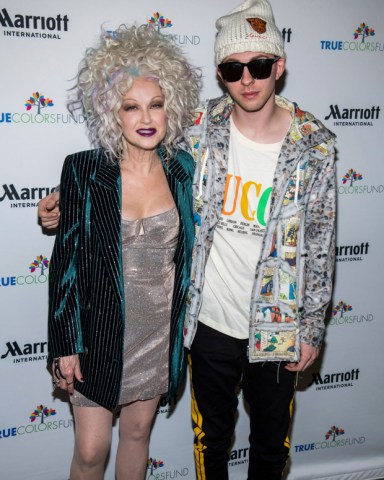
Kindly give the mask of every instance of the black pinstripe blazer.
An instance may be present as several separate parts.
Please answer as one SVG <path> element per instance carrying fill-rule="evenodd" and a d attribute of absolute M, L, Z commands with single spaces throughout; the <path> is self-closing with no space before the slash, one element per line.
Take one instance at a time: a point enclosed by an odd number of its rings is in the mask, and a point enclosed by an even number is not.
<path fill-rule="evenodd" d="M 68 156 L 64 163 L 61 180 L 60 197 L 61 218 L 50 264 L 49 289 L 49 317 L 48 328 L 49 364 L 56 357 L 79 354 L 84 383 L 75 381 L 75 388 L 89 399 L 109 409 L 118 405 L 123 364 L 124 300 L 121 248 L 121 179 L 119 166 L 108 161 L 103 149 L 81 152 Z M 183 345 L 183 323 L 185 312 L 185 300 L 189 282 L 194 233 L 192 199 L 193 159 L 189 154 L 179 150 L 168 164 L 164 161 L 164 153 L 159 149 L 165 172 L 180 218 L 180 230 L 175 256 L 175 282 L 171 315 L 169 397 L 173 394 L 183 379 L 185 371 L 185 359 Z"/>

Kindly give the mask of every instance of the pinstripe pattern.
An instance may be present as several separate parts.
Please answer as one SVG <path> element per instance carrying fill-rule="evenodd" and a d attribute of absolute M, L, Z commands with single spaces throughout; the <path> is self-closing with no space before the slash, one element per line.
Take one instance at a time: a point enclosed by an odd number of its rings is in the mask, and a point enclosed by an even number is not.
<path fill-rule="evenodd" d="M 108 162 L 102 149 L 77 153 L 66 158 L 63 168 L 61 182 L 61 220 L 51 260 L 49 286 L 49 321 L 48 325 L 49 363 L 56 357 L 79 353 L 84 383 L 75 382 L 75 388 L 88 398 L 101 405 L 112 408 L 118 404 L 123 363 L 124 303 L 121 251 L 121 182 L 119 165 Z M 194 229 L 193 225 L 192 194 L 193 160 L 186 152 L 179 152 L 168 166 L 159 150 L 170 189 L 180 216 L 180 231 L 175 257 L 176 274 L 172 308 L 170 344 L 170 382 L 169 395 L 172 395 L 184 377 L 185 367 L 182 333 L 186 293 L 189 283 Z"/>

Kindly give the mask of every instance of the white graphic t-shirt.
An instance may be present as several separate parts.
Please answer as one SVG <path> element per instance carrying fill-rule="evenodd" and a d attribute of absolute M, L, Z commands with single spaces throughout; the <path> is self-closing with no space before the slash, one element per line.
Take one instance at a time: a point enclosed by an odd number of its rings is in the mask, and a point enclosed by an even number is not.
<path fill-rule="evenodd" d="M 249 338 L 249 318 L 250 300 L 254 279 L 256 265 L 261 251 L 261 243 L 269 213 L 273 177 L 283 141 L 272 144 L 259 144 L 248 139 L 238 130 L 231 118 L 228 170 L 222 214 L 216 229 L 210 254 L 206 267 L 202 306 L 199 318 L 201 322 L 223 333 L 239 339 Z"/>

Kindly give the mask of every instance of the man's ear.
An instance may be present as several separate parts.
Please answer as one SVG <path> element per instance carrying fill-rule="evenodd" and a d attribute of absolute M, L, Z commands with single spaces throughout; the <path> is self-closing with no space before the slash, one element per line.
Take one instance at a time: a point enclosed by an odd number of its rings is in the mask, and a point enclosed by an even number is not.
<path fill-rule="evenodd" d="M 226 83 L 222 76 L 220 69 L 217 66 L 217 75 L 219 76 L 220 80 L 223 85 L 226 85 Z"/>
<path fill-rule="evenodd" d="M 282 76 L 285 70 L 286 60 L 286 59 L 281 57 L 278 61 L 277 59 L 276 65 L 277 65 L 275 77 L 276 81 Z"/>

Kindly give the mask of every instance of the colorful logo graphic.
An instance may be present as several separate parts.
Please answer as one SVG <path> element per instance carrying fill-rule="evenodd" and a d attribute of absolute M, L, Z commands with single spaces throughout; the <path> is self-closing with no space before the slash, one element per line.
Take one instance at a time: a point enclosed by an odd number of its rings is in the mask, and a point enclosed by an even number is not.
<path fill-rule="evenodd" d="M 29 418 L 32 423 L 36 421 L 39 417 L 40 419 L 40 424 L 44 423 L 44 419 L 54 415 L 56 415 L 56 413 L 55 409 L 49 408 L 48 410 L 48 407 L 42 405 L 38 405 L 34 411 L 31 414 Z"/>
<path fill-rule="evenodd" d="M 373 28 L 369 28 L 365 23 L 360 23 L 359 27 L 357 27 L 354 33 L 354 39 L 356 40 L 360 36 L 362 37 L 360 42 L 364 43 L 366 37 L 374 36 L 375 35 L 375 31 Z"/>
<path fill-rule="evenodd" d="M 154 12 L 151 18 L 148 20 L 147 25 L 155 29 L 159 32 L 163 29 L 172 27 L 172 21 L 169 19 L 164 17 L 162 13 L 156 12 Z"/>
<path fill-rule="evenodd" d="M 358 173 L 353 169 L 349 169 L 342 179 L 342 183 L 345 184 L 348 182 L 349 182 L 349 186 L 353 186 L 354 182 L 362 180 L 363 178 L 362 174 Z"/>
<path fill-rule="evenodd" d="M 33 107 L 37 107 L 38 111 L 37 110 L 37 114 L 41 114 L 41 109 L 54 106 L 53 101 L 53 100 L 44 97 L 44 95 L 43 95 L 38 92 L 34 92 L 30 98 L 26 101 L 25 106 L 27 111 L 31 110 Z"/>
<path fill-rule="evenodd" d="M 163 34 L 171 37 L 173 41 L 179 45 L 188 45 L 195 46 L 200 44 L 200 36 L 195 34 L 181 34 L 172 30 L 173 33 L 164 33 L 169 29 L 174 26 L 171 19 L 165 17 L 162 13 L 158 12 L 154 12 L 149 20 L 147 20 L 147 26 L 159 32 L 164 31 Z"/>
<path fill-rule="evenodd" d="M 177 468 L 170 470 L 162 470 L 161 473 L 156 473 L 156 469 L 157 470 L 164 467 L 165 465 L 163 460 L 159 460 L 153 457 L 147 458 L 147 471 L 146 480 L 152 480 L 169 479 L 185 477 L 189 477 L 189 469 L 186 467 L 174 466 Z"/>
<path fill-rule="evenodd" d="M 36 257 L 36 259 L 30 264 L 29 268 L 31 272 L 32 273 L 33 273 L 38 269 L 40 269 L 40 275 L 44 275 L 44 271 L 49 268 L 49 261 L 46 256 L 40 255 Z"/>
<path fill-rule="evenodd" d="M 48 276 L 46 271 L 49 267 L 49 261 L 46 256 L 42 255 L 38 255 L 34 261 L 29 264 L 30 273 L 34 273 L 39 270 L 40 275 L 30 275 L 24 276 L 22 275 L 18 276 L 14 275 L 0 276 L 0 287 L 4 287 L 24 285 L 38 284 L 42 284 L 48 282 Z"/>
<path fill-rule="evenodd" d="M 376 185 L 369 184 L 361 182 L 364 178 L 363 175 L 353 168 L 349 168 L 342 178 L 341 181 L 342 185 L 338 185 L 338 194 L 344 195 L 345 194 L 349 195 L 360 194 L 380 194 L 384 193 L 384 185 L 380 184 Z"/>
<path fill-rule="evenodd" d="M 36 408 L 29 416 L 30 422 L 29 424 L 16 426 L 4 427 L 0 426 L 0 439 L 5 439 L 28 434 L 41 433 L 47 431 L 51 432 L 55 430 L 73 428 L 73 419 L 71 418 L 55 420 L 51 420 L 50 417 L 57 415 L 56 409 L 49 408 L 43 404 L 39 404 Z"/>
<path fill-rule="evenodd" d="M 345 51 L 368 52 L 384 52 L 384 43 L 365 40 L 376 35 L 374 28 L 368 26 L 365 22 L 361 22 L 357 28 L 356 27 L 352 35 L 354 41 L 336 39 L 328 40 L 320 40 L 320 46 L 321 50 L 330 51 Z M 360 36 L 360 43 L 358 40 Z"/>
<path fill-rule="evenodd" d="M 348 312 L 353 310 L 352 306 L 348 304 L 343 301 L 340 301 L 333 309 L 332 313 L 334 317 L 335 316 L 339 315 L 339 318 L 343 318 L 345 312 Z"/>
<path fill-rule="evenodd" d="M 149 470 L 149 475 L 147 478 L 148 480 L 152 478 L 154 478 L 154 471 L 160 468 L 164 467 L 164 463 L 162 460 L 158 460 L 154 458 L 150 457 L 147 461 L 147 470 Z"/>
<path fill-rule="evenodd" d="M 331 325 L 350 325 L 359 323 L 363 324 L 366 322 L 372 322 L 374 319 L 373 314 L 369 313 L 363 314 L 356 314 L 348 315 L 347 313 L 353 311 L 353 307 L 349 304 L 341 300 L 333 308 L 331 317 L 329 323 Z"/>
<path fill-rule="evenodd" d="M 345 435 L 345 430 L 342 428 L 333 426 L 329 428 L 329 429 L 325 435 L 324 434 L 325 440 L 323 441 L 315 442 L 299 445 L 295 445 L 294 449 L 295 453 L 307 453 L 311 451 L 321 450 L 326 449 L 331 449 L 341 447 L 350 447 L 363 444 L 366 442 L 366 438 L 364 436 L 349 438 L 339 438 Z"/>
<path fill-rule="evenodd" d="M 17 112 L 0 112 L 0 125 L 5 124 L 71 124 L 75 125 L 84 123 L 85 119 L 84 115 L 76 113 L 68 113 L 67 111 L 64 113 L 47 113 L 46 109 L 49 107 L 55 107 L 54 101 L 38 91 L 34 91 L 31 96 L 23 103 L 27 110 L 21 113 Z"/>
<path fill-rule="evenodd" d="M 343 435 L 344 435 L 345 432 L 344 429 L 334 426 L 332 426 L 325 435 L 325 439 L 327 440 L 332 437 L 332 441 L 335 441 L 336 437 Z"/>

